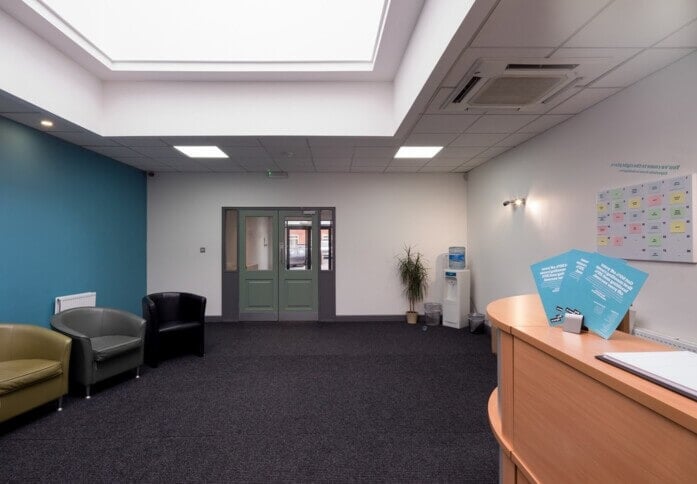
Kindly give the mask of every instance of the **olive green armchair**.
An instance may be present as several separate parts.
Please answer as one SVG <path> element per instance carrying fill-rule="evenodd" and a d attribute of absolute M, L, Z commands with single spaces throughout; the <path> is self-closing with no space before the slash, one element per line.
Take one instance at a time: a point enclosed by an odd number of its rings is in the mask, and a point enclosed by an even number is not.
<path fill-rule="evenodd" d="M 135 370 L 136 378 L 139 378 L 139 367 L 144 362 L 145 320 L 131 313 L 115 309 L 95 307 L 81 307 L 63 311 L 53 316 L 51 323 L 53 329 L 73 339 L 70 380 L 85 386 L 86 399 L 90 399 L 90 389 L 93 384 L 129 370 Z"/>
<path fill-rule="evenodd" d="M 58 400 L 58 411 L 62 410 L 62 398 L 68 391 L 68 379 L 71 344 L 70 338 L 46 328 L 25 324 L 0 324 L 0 423 L 17 415 L 54 400 Z"/>

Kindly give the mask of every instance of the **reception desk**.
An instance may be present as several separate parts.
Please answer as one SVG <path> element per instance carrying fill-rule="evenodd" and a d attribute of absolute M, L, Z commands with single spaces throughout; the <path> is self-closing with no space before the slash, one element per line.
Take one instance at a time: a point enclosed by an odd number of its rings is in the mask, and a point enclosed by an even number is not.
<path fill-rule="evenodd" d="M 522 295 L 493 301 L 486 309 L 494 331 L 498 331 L 498 386 L 490 396 L 488 412 L 491 426 L 500 446 L 500 476 L 503 483 L 577 483 L 640 483 L 697 482 L 697 402 L 598 360 L 594 356 L 606 352 L 667 350 L 665 346 L 619 332 L 606 340 L 592 333 L 572 334 L 548 324 L 538 295 Z"/>

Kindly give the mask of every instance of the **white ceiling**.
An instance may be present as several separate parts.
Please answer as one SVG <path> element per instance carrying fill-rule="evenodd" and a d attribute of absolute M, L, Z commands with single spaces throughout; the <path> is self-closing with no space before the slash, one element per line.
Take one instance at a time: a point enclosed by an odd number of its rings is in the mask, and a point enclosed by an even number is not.
<path fill-rule="evenodd" d="M 263 172 L 269 170 L 296 172 L 465 172 L 538 135 L 662 68 L 697 50 L 697 2 L 690 0 L 492 0 L 475 3 L 492 8 L 467 36 L 455 36 L 394 136 L 175 136 L 99 136 L 65 120 L 53 118 L 56 124 L 49 132 L 53 135 L 143 170 L 167 172 Z M 551 103 L 531 112 L 472 111 L 457 113 L 442 111 L 441 106 L 473 64 L 480 58 L 523 59 L 527 58 L 594 59 L 593 75 L 580 80 Z M 39 129 L 38 121 L 51 114 L 3 92 L 0 96 L 0 115 Z M 171 147 L 176 144 L 215 144 L 229 155 L 229 159 L 189 160 Z M 441 145 L 445 148 L 433 159 L 393 159 L 394 153 L 402 145 Z"/>

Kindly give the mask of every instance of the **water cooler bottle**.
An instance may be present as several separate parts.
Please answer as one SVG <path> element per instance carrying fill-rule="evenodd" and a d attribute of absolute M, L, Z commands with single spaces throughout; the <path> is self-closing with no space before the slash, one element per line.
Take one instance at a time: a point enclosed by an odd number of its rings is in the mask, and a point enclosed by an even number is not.
<path fill-rule="evenodd" d="M 445 279 L 442 317 L 442 325 L 450 327 L 460 329 L 467 326 L 470 300 L 470 271 L 467 269 L 447 269 L 444 271 Z"/>

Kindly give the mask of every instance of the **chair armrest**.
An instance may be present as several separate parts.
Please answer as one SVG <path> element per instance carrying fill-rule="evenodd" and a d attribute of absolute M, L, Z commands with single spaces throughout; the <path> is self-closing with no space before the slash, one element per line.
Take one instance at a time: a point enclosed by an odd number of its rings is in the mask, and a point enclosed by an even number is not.
<path fill-rule="evenodd" d="M 78 339 L 82 338 L 88 340 L 90 340 L 88 336 L 74 329 L 69 327 L 63 323 L 60 319 L 54 316 L 50 324 L 53 329 L 69 337 L 74 339 Z"/>

